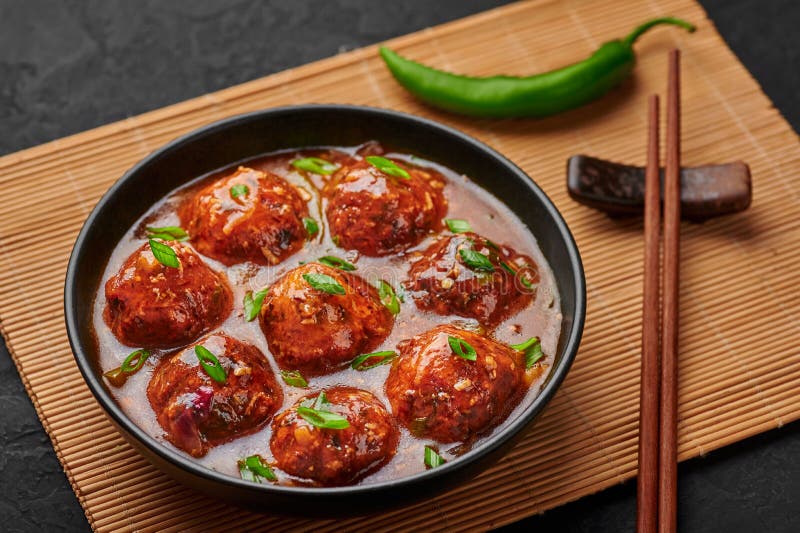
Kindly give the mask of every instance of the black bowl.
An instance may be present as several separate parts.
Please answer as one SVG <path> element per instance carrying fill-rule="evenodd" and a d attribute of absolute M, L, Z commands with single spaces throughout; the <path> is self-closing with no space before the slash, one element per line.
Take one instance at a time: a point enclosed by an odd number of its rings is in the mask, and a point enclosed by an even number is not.
<path fill-rule="evenodd" d="M 504 453 L 531 423 L 557 391 L 576 355 L 585 318 L 585 281 L 581 262 L 574 240 L 557 209 L 537 185 L 513 163 L 484 144 L 453 129 L 422 118 L 381 109 L 336 105 L 306 105 L 271 109 L 230 118 L 207 126 L 171 142 L 139 162 L 108 190 L 91 213 L 78 236 L 68 266 L 65 289 L 65 310 L 67 331 L 74 356 L 89 388 L 126 439 L 157 467 L 184 484 L 217 498 L 258 509 L 290 514 L 325 516 L 363 514 L 415 501 L 440 492 L 474 476 Z M 466 174 L 509 206 L 534 234 L 553 271 L 561 298 L 563 321 L 554 366 L 540 394 L 517 417 L 462 457 L 429 471 L 386 482 L 360 486 L 332 488 L 305 488 L 251 483 L 212 471 L 158 442 L 129 420 L 106 388 L 97 365 L 96 347 L 92 337 L 92 303 L 110 254 L 129 227 L 157 201 L 177 187 L 205 173 L 260 154 L 286 148 L 327 145 L 355 145 L 371 139 L 378 139 L 398 151 L 412 153 Z"/>

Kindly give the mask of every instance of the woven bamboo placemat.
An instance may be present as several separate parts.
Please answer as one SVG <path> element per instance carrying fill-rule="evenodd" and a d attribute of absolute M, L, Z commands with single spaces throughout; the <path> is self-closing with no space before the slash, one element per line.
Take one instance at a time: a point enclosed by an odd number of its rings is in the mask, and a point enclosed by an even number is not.
<path fill-rule="evenodd" d="M 572 202 L 565 191 L 565 158 L 579 152 L 639 163 L 643 162 L 647 94 L 666 89 L 666 50 L 677 45 L 683 50 L 684 161 L 687 165 L 743 159 L 752 166 L 755 201 L 744 214 L 683 226 L 680 380 L 680 458 L 690 458 L 800 417 L 796 391 L 800 383 L 800 271 L 799 140 L 713 28 L 700 7 L 688 0 L 663 0 L 634 3 L 616 0 L 604 2 L 535 2 L 512 5 L 393 40 L 391 45 L 405 54 L 440 67 L 477 74 L 538 72 L 583 58 L 605 40 L 623 36 L 638 23 L 655 15 L 674 14 L 698 23 L 694 36 L 672 29 L 657 29 L 636 44 L 640 60 L 634 79 L 591 106 L 546 120 L 472 120 L 441 114 L 418 104 L 392 81 L 371 46 L 0 158 L 0 187 L 5 207 L 0 213 L 0 326 L 28 391 L 92 526 L 98 530 L 237 529 L 483 529 L 509 523 L 635 476 L 638 392 L 642 238 L 640 222 L 614 220 Z M 500 463 L 461 488 L 410 509 L 341 521 L 306 521 L 247 513 L 206 498 L 169 480 L 133 451 L 113 429 L 81 380 L 65 336 L 61 294 L 67 259 L 78 229 L 100 195 L 132 164 L 167 141 L 204 124 L 239 113 L 279 105 L 311 102 L 347 102 L 404 110 L 448 123 L 489 143 L 525 169 L 558 205 L 574 233 L 584 259 L 588 282 L 589 311 L 583 345 L 569 377 L 534 429 Z"/>

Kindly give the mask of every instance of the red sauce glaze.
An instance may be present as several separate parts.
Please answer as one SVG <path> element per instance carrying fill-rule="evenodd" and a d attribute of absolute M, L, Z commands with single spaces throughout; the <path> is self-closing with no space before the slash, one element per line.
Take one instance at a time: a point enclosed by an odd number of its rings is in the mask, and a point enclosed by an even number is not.
<path fill-rule="evenodd" d="M 458 172 L 408 154 L 387 151 L 376 141 L 357 146 L 300 148 L 266 154 L 200 176 L 161 199 L 131 227 L 112 252 L 91 310 L 99 372 L 115 372 L 135 348 L 153 352 L 140 368 L 119 382 L 107 377 L 106 384 L 128 417 L 148 434 L 206 468 L 239 478 L 241 461 L 256 454 L 273 467 L 279 485 L 312 486 L 370 485 L 425 471 L 425 446 L 433 446 L 448 463 L 477 447 L 520 413 L 542 388 L 554 360 L 562 318 L 554 278 L 529 229 L 502 202 Z M 334 411 L 349 419 L 348 429 L 320 429 L 297 415 L 297 404 L 325 389 Z M 190 235 L 191 242 L 166 241 L 181 261 L 181 268 L 168 268 L 155 260 L 146 241 L 146 227 L 181 226 Z M 227 372 L 225 384 L 214 381 L 199 363 L 194 349 L 198 342 L 215 354 Z M 399 352 L 392 364 L 354 370 L 349 364 L 359 355 L 376 351 Z M 524 355 L 506 346 L 538 336 L 544 356 L 525 371 Z M 469 238 L 471 249 L 487 256 L 492 273 L 468 268 L 457 250 Z M 364 160 L 369 155 L 385 156 L 410 173 L 410 180 L 384 174 Z M 467 361 L 454 355 L 447 342 L 448 334 L 467 340 L 477 351 L 477 361 Z M 302 274 L 327 274 L 346 291 L 332 295 L 310 285 Z M 315 156 L 337 166 L 330 175 L 300 168 L 292 162 Z M 475 233 L 454 236 L 442 222 L 445 217 L 466 220 Z M 316 262 L 325 255 L 351 262 L 356 270 L 347 272 Z M 248 321 L 252 294 L 268 287 L 256 320 Z M 375 285 L 383 279 L 394 289 L 397 299 L 382 303 Z M 304 215 L 316 220 L 319 231 L 306 236 Z M 279 370 L 300 371 L 308 386 L 299 378 L 281 379 Z M 234 200 L 230 188 L 247 184 L 248 192 Z M 482 236 L 514 246 L 494 246 Z M 501 264 L 522 272 L 511 276 Z M 521 280 L 539 285 L 529 290 Z"/>
<path fill-rule="evenodd" d="M 461 442 L 489 431 L 502 421 L 519 400 L 525 388 L 524 363 L 519 352 L 477 333 L 459 329 L 451 325 L 442 325 L 398 344 L 399 356 L 394 362 L 386 382 L 386 393 L 395 416 L 417 437 L 432 439 L 442 443 Z M 477 353 L 477 360 L 471 361 L 454 354 L 448 342 L 448 336 L 457 337 L 469 343 Z"/>
<path fill-rule="evenodd" d="M 264 265 L 276 265 L 303 247 L 306 236 L 302 218 L 308 215 L 307 205 L 296 188 L 277 175 L 240 166 L 236 171 L 211 183 L 194 194 L 179 208 L 179 215 L 184 229 L 191 235 L 192 243 L 199 252 L 228 265 L 249 261 Z M 234 198 L 230 188 L 237 186 L 247 186 L 247 191 Z"/>
<path fill-rule="evenodd" d="M 538 268 L 534 260 L 527 256 L 519 254 L 510 247 L 498 245 L 474 233 L 464 233 L 442 237 L 428 248 L 409 270 L 409 278 L 403 285 L 412 295 L 417 306 L 421 309 L 443 315 L 453 314 L 478 320 L 484 326 L 493 327 L 530 303 L 534 296 L 539 278 Z M 492 272 L 469 265 L 460 252 L 463 248 L 483 254 L 491 263 Z"/>
<path fill-rule="evenodd" d="M 201 339 L 198 343 L 160 361 L 147 388 L 147 396 L 159 423 L 166 433 L 167 440 L 194 457 L 203 457 L 211 447 L 254 432 L 266 425 L 283 401 L 283 393 L 264 355 L 254 346 L 219 333 Z M 220 383 L 211 378 L 200 364 L 193 348 L 201 344 L 215 354 L 226 374 L 226 383 Z"/>
<path fill-rule="evenodd" d="M 333 235 L 342 248 L 354 249 L 367 256 L 381 256 L 401 252 L 418 243 L 428 234 L 441 228 L 441 221 L 447 210 L 447 202 L 443 194 L 445 178 L 435 170 L 415 167 L 403 162 L 394 162 L 409 173 L 410 179 L 385 174 L 365 160 L 360 160 L 338 170 L 324 188 L 323 194 L 327 199 L 326 215 Z"/>
<path fill-rule="evenodd" d="M 324 409 L 345 417 L 351 425 L 343 429 L 327 429 L 316 427 L 298 415 L 297 408 L 302 402 L 315 399 L 318 393 L 306 396 L 276 417 L 272 424 L 273 434 L 269 444 L 278 467 L 289 474 L 323 486 L 337 486 L 351 484 L 381 467 L 393 457 L 399 440 L 399 432 L 394 420 L 382 403 L 370 392 L 349 387 L 334 387 L 324 391 L 329 402 Z"/>
<path fill-rule="evenodd" d="M 307 263 L 288 272 L 271 286 L 264 300 L 260 316 L 261 327 L 269 345 L 270 350 L 279 366 L 288 370 L 298 370 L 310 376 L 324 374 L 345 366 L 356 356 L 373 350 L 389 335 L 395 318 L 380 302 L 377 290 L 357 275 L 317 263 Z M 344 290 L 346 294 L 331 294 L 319 289 L 313 288 L 302 275 L 322 274 L 332 277 Z"/>
<path fill-rule="evenodd" d="M 120 342 L 126 345 L 144 348 L 167 348 L 176 347 L 192 341 L 218 325 L 230 314 L 232 306 L 232 295 L 225 276 L 212 270 L 189 245 L 176 242 L 169 242 L 180 262 L 180 268 L 167 267 L 156 260 L 148 244 L 144 244 L 127 259 L 119 271 L 105 283 L 106 305 L 103 316 L 106 323 Z"/>

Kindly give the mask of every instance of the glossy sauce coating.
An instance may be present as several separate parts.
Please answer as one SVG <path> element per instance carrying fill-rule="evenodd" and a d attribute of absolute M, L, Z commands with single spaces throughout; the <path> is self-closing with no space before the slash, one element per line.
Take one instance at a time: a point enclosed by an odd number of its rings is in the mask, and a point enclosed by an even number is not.
<path fill-rule="evenodd" d="M 390 480 L 424 471 L 424 446 L 433 445 L 446 460 L 452 461 L 515 419 L 537 394 L 545 381 L 556 349 L 561 320 L 560 303 L 550 270 L 527 227 L 498 200 L 466 178 L 440 165 L 404 154 L 388 152 L 378 143 L 371 142 L 355 147 L 325 147 L 268 154 L 206 175 L 167 196 L 134 224 L 112 254 L 102 280 L 115 276 L 129 255 L 143 245 L 143 227 L 181 225 L 178 211 L 196 192 L 233 173 L 241 166 L 279 176 L 299 191 L 307 190 L 311 197 L 307 203 L 308 215 L 319 224 L 319 232 L 308 237 L 295 253 L 274 266 L 247 262 L 226 265 L 206 255 L 203 262 L 228 278 L 233 295 L 233 311 L 211 332 L 221 332 L 260 349 L 275 375 L 281 370 L 261 327 L 261 320 L 246 321 L 242 304 L 246 293 L 275 287 L 279 280 L 303 263 L 314 264 L 321 256 L 332 255 L 349 261 L 357 268 L 352 273 L 374 288 L 379 280 L 386 280 L 396 290 L 400 308 L 386 337 L 371 350 L 397 351 L 400 344 L 438 326 L 451 324 L 458 328 L 482 329 L 476 320 L 453 314 L 443 314 L 418 308 L 411 293 L 404 289 L 411 267 L 436 242 L 452 234 L 446 228 L 427 232 L 419 242 L 398 253 L 373 257 L 337 245 L 325 214 L 330 200 L 322 192 L 333 177 L 299 170 L 290 163 L 304 157 L 320 157 L 343 167 L 352 165 L 372 154 L 383 155 L 407 168 L 419 168 L 434 171 L 444 179 L 442 193 L 447 203 L 445 218 L 467 219 L 476 233 L 533 260 L 537 266 L 540 280 L 529 302 L 483 333 L 501 344 L 520 343 L 535 335 L 541 337 L 545 357 L 526 373 L 521 399 L 493 431 L 472 437 L 467 443 L 440 444 L 429 438 L 413 436 L 405 426 L 398 423 L 399 439 L 394 455 L 383 465 L 350 482 L 354 484 L 369 484 Z M 207 467 L 239 478 L 238 461 L 256 453 L 273 466 L 280 484 L 301 485 L 319 482 L 282 471 L 269 445 L 274 432 L 269 422 L 252 433 L 209 447 L 204 455 L 194 460 Z M 391 364 L 360 372 L 346 365 L 316 376 L 306 375 L 308 387 L 291 386 L 278 377 L 278 384 L 283 390 L 283 402 L 275 415 L 275 419 L 305 396 L 345 385 L 369 392 L 389 409 L 385 387 Z M 123 387 L 108 387 L 132 421 L 171 448 L 167 436 L 145 394 L 160 358 L 170 358 L 170 352 L 151 356 L 140 371 L 128 377 Z M 123 346 L 102 320 L 105 296 L 100 290 L 94 306 L 94 323 L 98 349 L 98 365 L 103 372 L 117 367 L 134 348 Z"/>
<path fill-rule="evenodd" d="M 510 246 L 501 246 L 472 232 L 442 236 L 423 253 L 411 266 L 408 281 L 404 284 L 419 308 L 444 315 L 454 314 L 478 320 L 482 325 L 492 327 L 530 303 L 539 280 L 538 269 L 535 262 L 529 257 L 519 254 Z M 489 266 L 476 266 L 466 261 L 462 251 L 478 253 L 489 260 Z"/>
<path fill-rule="evenodd" d="M 359 160 L 339 169 L 325 187 L 323 193 L 327 199 L 326 215 L 334 238 L 343 248 L 352 249 L 369 256 L 383 256 L 402 251 L 418 243 L 428 234 L 441 228 L 442 218 L 447 210 L 447 202 L 443 195 L 444 179 L 436 170 L 418 168 L 403 162 L 394 162 L 409 175 L 405 177 L 385 173 L 365 160 Z"/>
<path fill-rule="evenodd" d="M 523 389 L 525 369 L 523 354 L 478 333 L 461 329 L 448 325 L 442 325 L 402 342 L 398 346 L 400 357 L 395 360 L 386 382 L 386 392 L 394 414 L 413 435 L 445 443 L 468 441 L 476 435 L 490 432 L 516 404 Z M 450 337 L 466 341 L 476 352 L 476 361 L 469 360 L 456 354 L 449 344 Z"/>
<path fill-rule="evenodd" d="M 394 320 L 392 315 L 380 301 L 376 288 L 358 275 L 314 262 L 295 268 L 287 273 L 270 287 L 261 309 L 260 320 L 261 327 L 275 360 L 282 369 L 300 371 L 308 377 L 331 372 L 345 366 L 359 354 L 369 352 L 379 345 L 390 333 Z M 313 287 L 305 277 L 311 275 L 324 275 L 337 282 L 345 294 L 332 294 Z"/>
<path fill-rule="evenodd" d="M 190 234 L 192 243 L 199 252 L 228 265 L 249 261 L 265 265 L 276 265 L 303 247 L 306 235 L 302 220 L 308 213 L 306 203 L 297 189 L 275 174 L 240 166 L 235 172 L 211 183 L 187 199 L 181 207 L 179 213 L 183 228 Z"/>
<path fill-rule="evenodd" d="M 205 337 L 195 344 L 171 356 L 164 356 L 155 369 L 147 390 L 149 402 L 168 440 L 177 447 L 195 457 L 206 455 L 209 448 L 256 431 L 265 425 L 283 402 L 283 393 L 267 360 L 257 347 L 220 333 Z M 199 344 L 215 355 L 226 375 L 224 382 L 215 381 L 202 367 L 194 350 Z"/>
<path fill-rule="evenodd" d="M 105 283 L 106 306 L 103 314 L 105 322 L 124 345 L 151 348 L 173 348 L 194 340 L 202 334 L 219 325 L 230 312 L 232 304 L 231 291 L 224 275 L 212 270 L 191 247 L 183 243 L 171 242 L 171 246 L 180 262 L 180 268 L 166 267 L 155 258 L 148 244 L 142 245 L 125 262 L 119 271 Z"/>
<path fill-rule="evenodd" d="M 350 387 L 333 387 L 324 391 L 328 402 L 323 408 L 346 418 L 350 426 L 344 429 L 328 429 L 316 427 L 297 414 L 297 407 L 318 398 L 319 392 L 306 396 L 276 417 L 272 424 L 271 450 L 280 469 L 294 476 L 324 486 L 349 485 L 379 468 L 394 456 L 399 439 L 399 432 L 394 419 L 378 398 L 369 392 Z"/>

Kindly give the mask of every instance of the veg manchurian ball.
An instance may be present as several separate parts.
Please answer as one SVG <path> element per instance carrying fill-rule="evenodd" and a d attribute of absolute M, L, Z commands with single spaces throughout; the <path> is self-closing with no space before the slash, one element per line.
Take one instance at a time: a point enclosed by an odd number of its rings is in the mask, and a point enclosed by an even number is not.
<path fill-rule="evenodd" d="M 312 404 L 318 393 L 303 398 L 291 408 L 279 414 L 272 423 L 273 432 L 270 447 L 278 467 L 288 473 L 323 486 L 338 486 L 351 484 L 380 468 L 394 456 L 399 440 L 398 428 L 388 411 L 376 397 L 367 391 L 349 387 L 334 387 L 324 391 L 328 402 L 320 408 L 345 417 L 350 426 L 343 429 L 329 429 L 317 427 L 300 416 L 297 411 L 298 405 Z"/>
<path fill-rule="evenodd" d="M 281 368 L 288 370 L 298 370 L 310 376 L 323 374 L 339 369 L 361 354 L 372 351 L 389 335 L 395 318 L 381 303 L 376 289 L 355 274 L 317 263 L 308 263 L 290 271 L 269 288 L 260 313 L 260 324 L 275 360 Z M 327 275 L 343 290 L 344 294 L 334 294 L 312 286 L 305 276 Z"/>
<path fill-rule="evenodd" d="M 254 346 L 222 334 L 211 334 L 199 342 L 159 362 L 147 387 L 147 395 L 159 423 L 171 443 L 195 457 L 202 457 L 214 446 L 257 431 L 266 425 L 283 402 L 283 393 L 265 356 Z M 200 344 L 215 355 L 226 374 L 224 384 L 212 378 L 199 362 L 194 348 Z"/>
<path fill-rule="evenodd" d="M 484 326 L 493 327 L 524 307 L 532 301 L 539 279 L 538 267 L 531 258 L 518 253 L 510 247 L 498 245 L 474 233 L 463 233 L 442 237 L 434 242 L 409 269 L 409 278 L 404 285 L 413 298 L 418 308 L 442 315 L 456 315 L 475 319 Z M 484 258 L 488 263 L 474 262 L 476 258 L 482 262 Z M 467 256 L 462 255 L 464 249 Z"/>
<path fill-rule="evenodd" d="M 307 205 L 296 188 L 277 175 L 240 166 L 236 171 L 209 184 L 184 201 L 179 210 L 179 216 L 195 247 L 201 253 L 228 265 L 249 261 L 263 265 L 276 265 L 302 248 L 307 235 L 302 220 L 308 213 Z"/>
<path fill-rule="evenodd" d="M 106 306 L 104 310 L 104 320 L 117 338 L 125 345 L 147 348 L 172 348 L 191 342 L 218 325 L 228 316 L 232 307 L 232 294 L 224 275 L 214 271 L 186 244 L 174 242 L 164 243 L 173 249 L 180 264 L 178 268 L 165 266 L 155 258 L 148 244 L 143 245 L 128 258 L 117 273 L 105 283 Z"/>
<path fill-rule="evenodd" d="M 524 388 L 524 362 L 520 353 L 502 344 L 476 333 L 459 329 L 451 325 L 442 325 L 398 344 L 399 357 L 395 359 L 386 382 L 386 393 L 394 414 L 416 437 L 432 439 L 442 443 L 461 442 L 489 431 L 503 420 L 520 399 Z M 449 336 L 463 340 L 473 347 L 477 355 L 476 361 L 467 360 L 455 354 L 448 341 Z"/>
<path fill-rule="evenodd" d="M 396 163 L 409 174 L 408 178 L 387 174 L 365 160 L 360 160 L 337 171 L 322 191 L 327 200 L 326 214 L 332 235 L 340 246 L 346 249 L 354 249 L 367 256 L 383 256 L 401 252 L 418 243 L 429 234 L 440 229 L 442 219 L 447 210 L 447 202 L 443 194 L 445 181 L 441 174 L 434 170 Z"/>

